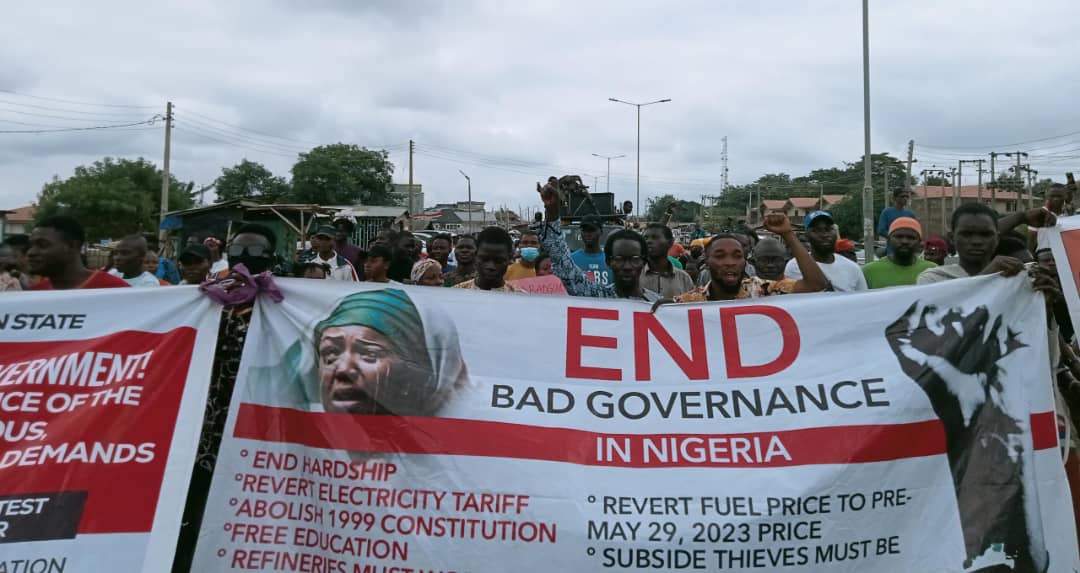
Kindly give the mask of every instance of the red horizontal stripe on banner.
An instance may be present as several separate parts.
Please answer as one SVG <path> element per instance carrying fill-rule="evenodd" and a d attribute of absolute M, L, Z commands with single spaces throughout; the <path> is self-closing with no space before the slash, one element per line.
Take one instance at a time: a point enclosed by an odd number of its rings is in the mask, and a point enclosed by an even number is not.
<path fill-rule="evenodd" d="M 294 443 L 318 448 L 359 451 L 482 456 L 566 462 L 585 465 L 632 467 L 768 467 L 816 464 L 871 462 L 941 454 L 945 451 L 944 437 L 938 421 L 893 425 L 839 426 L 741 434 L 611 434 L 572 429 L 524 425 L 500 422 L 440 418 L 314 413 L 244 403 L 240 408 L 235 437 L 266 441 Z M 629 444 L 630 459 L 598 459 L 597 444 L 601 437 L 620 445 Z M 775 455 L 764 460 L 772 436 L 779 439 L 791 459 Z M 708 456 L 710 439 L 721 448 L 714 456 Z M 666 461 L 655 454 L 666 445 L 668 456 Z M 733 455 L 732 450 L 741 446 L 750 448 L 743 454 Z M 646 440 L 654 445 L 650 457 L 645 455 Z M 683 444 L 691 446 L 690 454 L 683 456 Z M 701 460 L 694 451 L 707 458 Z"/>
<path fill-rule="evenodd" d="M 608 434 L 581 430 L 462 419 L 316 413 L 250 404 L 241 405 L 234 436 L 264 441 L 292 443 L 318 448 L 355 451 L 482 456 L 566 462 L 584 465 L 627 467 L 771 467 L 823 464 L 876 462 L 943 454 L 946 450 L 943 431 L 939 420 L 902 424 L 818 427 L 784 431 L 737 434 Z M 1036 450 L 1057 447 L 1053 412 L 1032 415 Z M 598 459 L 597 442 L 602 437 L 621 445 L 628 439 L 630 459 Z M 719 458 L 685 459 L 679 445 L 685 442 L 696 446 L 698 451 L 709 453 L 709 439 L 723 440 Z M 791 459 L 780 456 L 763 459 L 773 435 L 780 440 Z M 750 444 L 748 453 L 732 457 L 733 446 L 739 437 Z M 656 450 L 666 443 L 669 459 L 657 459 Z M 646 439 L 656 445 L 649 460 L 644 454 Z"/>

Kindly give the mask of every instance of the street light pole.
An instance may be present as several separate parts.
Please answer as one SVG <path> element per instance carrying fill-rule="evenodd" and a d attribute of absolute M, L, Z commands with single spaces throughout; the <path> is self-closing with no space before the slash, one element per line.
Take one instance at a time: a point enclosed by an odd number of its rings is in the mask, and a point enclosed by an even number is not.
<path fill-rule="evenodd" d="M 863 40 L 864 104 L 864 166 L 863 209 L 864 244 L 865 260 L 868 263 L 874 260 L 874 246 L 876 239 L 873 221 L 873 190 L 871 176 L 871 142 L 870 119 L 870 90 L 869 67 L 869 33 L 868 0 L 863 0 L 862 5 Z"/>
<path fill-rule="evenodd" d="M 473 233 L 472 224 L 472 212 L 471 189 L 471 179 L 464 171 L 459 169 L 459 173 L 463 175 L 467 182 L 467 204 L 468 202 L 467 216 L 469 233 Z"/>
<path fill-rule="evenodd" d="M 610 194 L 610 165 L 612 159 L 617 159 L 627 157 L 624 155 L 610 156 L 606 156 L 595 153 L 592 153 L 593 156 L 607 160 L 607 181 L 606 185 L 607 187 L 606 191 Z"/>
<path fill-rule="evenodd" d="M 661 103 L 671 102 L 670 98 L 663 99 L 644 103 L 634 103 L 613 98 L 609 98 L 609 101 L 635 106 L 637 109 L 637 163 L 636 186 L 636 216 L 639 222 L 640 220 L 641 197 L 640 192 L 640 146 L 641 108 L 645 106 Z"/>

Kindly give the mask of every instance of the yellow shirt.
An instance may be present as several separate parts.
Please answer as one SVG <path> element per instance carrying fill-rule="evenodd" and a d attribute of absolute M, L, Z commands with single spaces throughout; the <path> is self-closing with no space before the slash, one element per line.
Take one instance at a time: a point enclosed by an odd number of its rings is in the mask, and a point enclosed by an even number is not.
<path fill-rule="evenodd" d="M 527 278 L 531 278 L 536 276 L 535 268 L 529 268 L 523 265 L 521 261 L 519 261 L 507 267 L 506 273 L 504 275 L 504 280 L 509 281 Z"/>

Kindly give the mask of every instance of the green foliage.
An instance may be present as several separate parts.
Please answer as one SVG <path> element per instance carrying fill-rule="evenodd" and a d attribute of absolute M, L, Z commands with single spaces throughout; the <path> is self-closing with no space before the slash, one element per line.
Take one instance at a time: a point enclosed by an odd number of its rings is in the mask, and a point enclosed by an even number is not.
<path fill-rule="evenodd" d="M 1013 171 L 1003 171 L 1002 173 L 998 174 L 995 180 L 994 185 L 1000 190 L 1016 192 L 1022 192 L 1025 188 L 1025 182 L 1022 177 L 1018 176 Z"/>
<path fill-rule="evenodd" d="M 672 222 L 693 222 L 698 218 L 701 208 L 700 203 L 678 199 L 669 194 L 658 198 L 649 199 L 646 214 L 647 221 L 661 221 L 668 208 L 671 207 L 673 211 Z"/>
<path fill-rule="evenodd" d="M 859 240 L 863 239 L 862 194 L 864 183 L 863 162 L 861 158 L 857 162 L 846 164 L 841 176 L 847 199 L 833 207 L 833 215 L 843 237 Z M 906 165 L 901 161 L 886 154 L 871 154 L 871 181 L 873 188 L 873 220 L 875 224 L 882 210 L 892 204 L 892 193 L 905 187 Z M 826 193 L 835 193 L 830 186 L 826 184 Z M 888 188 L 884 188 L 887 172 Z"/>
<path fill-rule="evenodd" d="M 83 224 L 90 242 L 108 238 L 117 238 L 134 233 L 153 232 L 158 228 L 162 179 L 163 173 L 153 163 L 141 158 L 135 160 L 106 158 L 89 166 L 78 166 L 71 177 L 61 180 L 56 176 L 44 186 L 37 199 L 36 219 L 40 220 L 51 215 L 62 214 L 73 216 Z M 180 182 L 170 175 L 168 210 L 186 209 L 194 206 L 191 194 L 192 184 Z"/>
<path fill-rule="evenodd" d="M 275 175 L 260 163 L 244 159 L 235 166 L 222 169 L 222 175 L 217 178 L 215 182 L 216 193 L 219 201 L 224 201 L 236 199 L 251 199 L 266 203 L 274 202 L 278 199 L 286 196 L 289 190 L 288 182 L 283 178 Z"/>
<path fill-rule="evenodd" d="M 706 216 L 707 222 L 724 220 L 730 218 L 738 221 L 746 218 L 748 206 L 756 209 L 762 199 L 786 199 L 792 197 L 816 197 L 820 195 L 844 195 L 849 198 L 832 207 L 832 212 L 844 238 L 862 239 L 862 190 L 864 183 L 863 163 L 861 159 L 835 167 L 816 169 L 803 176 L 793 177 L 785 173 L 765 174 L 749 185 L 730 186 L 721 198 L 717 206 L 710 209 Z M 871 178 L 874 191 L 874 210 L 875 220 L 882 210 L 892 202 L 891 195 L 893 191 L 903 188 L 906 177 L 906 164 L 886 154 L 872 154 Z M 885 189 L 885 178 L 888 173 L 888 190 Z"/>
<path fill-rule="evenodd" d="M 292 202 L 326 205 L 393 205 L 395 201 L 392 195 L 392 180 L 393 166 L 388 159 L 388 153 L 383 150 L 370 150 L 351 144 L 338 143 L 317 147 L 302 155 L 292 169 L 292 189 L 288 197 Z"/>

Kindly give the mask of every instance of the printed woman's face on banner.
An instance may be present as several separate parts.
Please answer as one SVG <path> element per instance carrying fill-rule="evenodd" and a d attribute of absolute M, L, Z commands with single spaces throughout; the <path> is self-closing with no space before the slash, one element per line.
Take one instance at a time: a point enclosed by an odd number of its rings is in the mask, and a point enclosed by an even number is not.
<path fill-rule="evenodd" d="M 406 414 L 410 412 L 409 396 L 420 398 L 431 377 L 430 370 L 407 363 L 394 350 L 388 338 L 374 329 L 359 324 L 326 328 L 318 342 L 318 372 L 322 404 L 327 412 L 358 414 Z"/>

